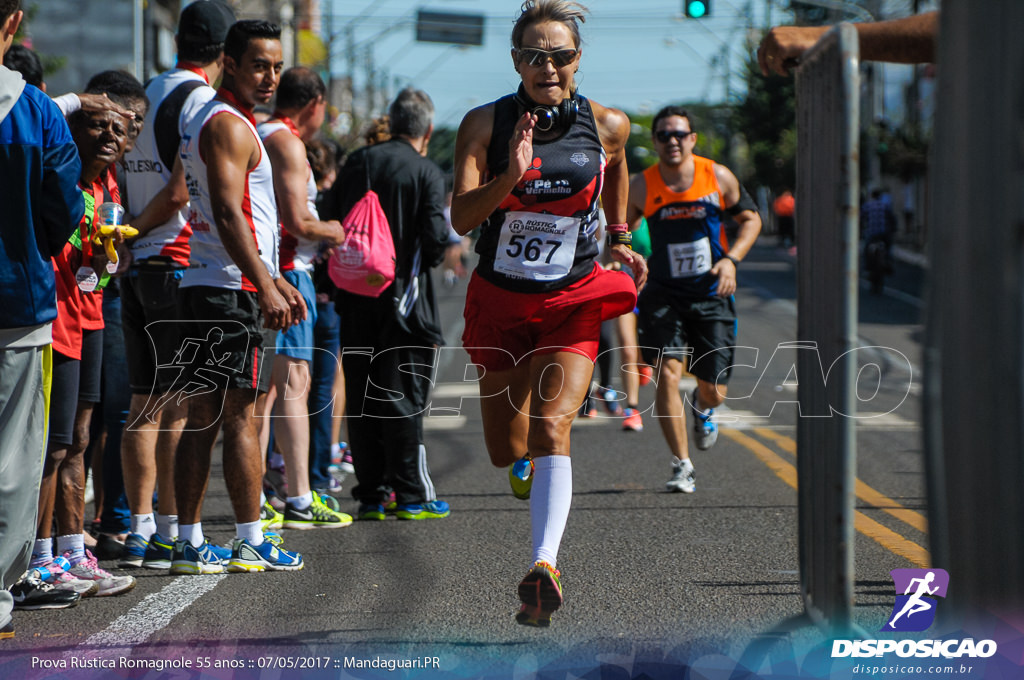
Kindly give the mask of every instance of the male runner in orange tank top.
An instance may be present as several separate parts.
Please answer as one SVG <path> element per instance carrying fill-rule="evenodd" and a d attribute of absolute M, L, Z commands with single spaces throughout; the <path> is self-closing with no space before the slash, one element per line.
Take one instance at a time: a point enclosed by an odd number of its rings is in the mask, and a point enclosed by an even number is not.
<path fill-rule="evenodd" d="M 631 229 L 636 229 L 644 216 L 648 221 L 651 239 L 648 287 L 640 294 L 638 336 L 645 360 L 656 367 L 658 378 L 656 404 L 659 423 L 674 458 L 672 478 L 666 484 L 668 490 L 691 493 L 695 490 L 693 465 L 689 459 L 683 402 L 679 389 L 685 355 L 689 370 L 697 379 L 697 388 L 688 397 L 697 449 L 706 450 L 716 442 L 718 433 L 711 415 L 725 398 L 736 337 L 735 293 L 737 267 L 753 245 L 762 227 L 756 205 L 729 168 L 692 153 L 697 139 L 692 117 L 681 107 L 665 107 L 655 117 L 651 126 L 659 162 L 631 180 L 627 217 Z M 725 235 L 725 212 L 739 224 L 737 239 L 730 245 Z"/>

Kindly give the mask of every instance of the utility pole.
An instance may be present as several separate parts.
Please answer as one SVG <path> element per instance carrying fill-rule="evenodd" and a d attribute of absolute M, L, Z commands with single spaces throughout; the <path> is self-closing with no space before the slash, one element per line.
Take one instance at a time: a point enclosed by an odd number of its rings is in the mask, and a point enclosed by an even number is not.
<path fill-rule="evenodd" d="M 355 87 L 354 82 L 356 61 L 355 48 L 355 35 L 353 22 L 349 22 L 346 28 L 346 67 L 348 78 L 347 86 L 350 111 L 354 122 L 355 116 Z"/>

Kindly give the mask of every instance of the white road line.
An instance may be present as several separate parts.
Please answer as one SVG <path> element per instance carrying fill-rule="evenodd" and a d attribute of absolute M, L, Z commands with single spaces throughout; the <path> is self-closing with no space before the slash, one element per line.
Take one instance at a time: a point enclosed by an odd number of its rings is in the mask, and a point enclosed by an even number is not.
<path fill-rule="evenodd" d="M 179 577 L 159 591 L 149 595 L 130 610 L 115 620 L 104 630 L 86 639 L 84 646 L 89 647 L 129 647 L 146 642 L 152 635 L 166 626 L 178 614 L 190 606 L 202 596 L 217 586 L 228 574 L 218 575 L 186 576 Z"/>
<path fill-rule="evenodd" d="M 463 429 L 468 424 L 468 417 L 459 415 L 440 415 L 431 411 L 423 420 L 423 427 L 424 431 L 450 431 Z"/>
<path fill-rule="evenodd" d="M 431 391 L 431 397 L 440 399 L 455 398 L 479 397 L 479 387 L 477 382 L 470 381 L 459 383 L 438 383 Z"/>

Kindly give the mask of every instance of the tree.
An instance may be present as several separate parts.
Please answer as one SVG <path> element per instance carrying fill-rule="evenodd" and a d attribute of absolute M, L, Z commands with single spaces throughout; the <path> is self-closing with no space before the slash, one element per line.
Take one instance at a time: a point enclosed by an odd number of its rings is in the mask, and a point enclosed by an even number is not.
<path fill-rule="evenodd" d="M 39 10 L 38 3 L 34 3 L 24 8 L 25 16 L 15 35 L 15 43 L 24 44 L 27 48 L 34 49 L 30 40 L 26 39 L 26 28 L 33 21 Z M 43 67 L 44 81 L 46 76 L 52 75 L 64 67 L 67 62 L 67 57 L 65 56 L 42 54 L 37 52 Z"/>
<path fill-rule="evenodd" d="M 735 106 L 730 122 L 731 129 L 744 137 L 749 148 L 753 176 L 740 176 L 741 181 L 750 186 L 762 185 L 777 190 L 783 187 L 792 187 L 795 183 L 796 138 L 795 85 L 793 77 L 763 76 L 756 61 L 754 45 L 750 45 L 748 51 L 749 55 L 744 64 L 744 76 L 747 87 L 746 97 Z"/>

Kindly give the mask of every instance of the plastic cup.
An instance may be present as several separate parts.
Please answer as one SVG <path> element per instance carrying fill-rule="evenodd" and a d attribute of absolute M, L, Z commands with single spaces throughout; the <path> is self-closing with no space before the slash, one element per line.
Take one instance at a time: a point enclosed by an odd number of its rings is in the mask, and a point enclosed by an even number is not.
<path fill-rule="evenodd" d="M 103 202 L 97 209 L 97 217 L 100 224 L 106 226 L 116 226 L 121 225 L 125 212 L 123 206 L 114 202 Z"/>

